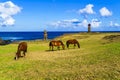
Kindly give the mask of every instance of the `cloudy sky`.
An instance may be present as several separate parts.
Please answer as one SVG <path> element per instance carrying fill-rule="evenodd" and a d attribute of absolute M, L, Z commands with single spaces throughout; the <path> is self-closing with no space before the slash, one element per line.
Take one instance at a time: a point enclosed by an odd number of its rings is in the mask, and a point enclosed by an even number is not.
<path fill-rule="evenodd" d="M 90 22 L 93 31 L 120 31 L 120 9 L 119 11 L 120 5 L 119 6 L 120 0 L 0 0 L 0 31 L 42 31 L 46 29 L 48 31 L 87 31 L 87 26 Z"/>

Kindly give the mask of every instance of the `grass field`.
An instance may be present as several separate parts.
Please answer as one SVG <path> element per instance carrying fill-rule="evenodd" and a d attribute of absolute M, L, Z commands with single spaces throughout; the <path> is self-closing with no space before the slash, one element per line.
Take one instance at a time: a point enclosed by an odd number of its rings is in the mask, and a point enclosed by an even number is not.
<path fill-rule="evenodd" d="M 81 46 L 80 50 L 76 47 L 77 48 L 73 49 L 73 45 L 70 46 L 70 49 L 61 50 L 57 50 L 55 47 L 55 51 L 49 51 L 49 46 L 48 48 L 49 41 L 35 40 L 37 41 L 27 41 L 28 45 L 28 51 L 25 58 L 19 58 L 21 59 L 15 61 L 14 59 L 15 53 L 17 49 L 18 43 L 13 43 L 8 45 L 2 46 L 0 46 L 0 80 L 120 80 L 120 37 L 111 37 L 103 38 L 106 36 L 116 35 L 120 35 L 120 33 L 79 33 L 75 34 L 66 34 L 55 39 L 61 40 L 65 43 L 68 39 L 74 38 L 78 40 Z"/>

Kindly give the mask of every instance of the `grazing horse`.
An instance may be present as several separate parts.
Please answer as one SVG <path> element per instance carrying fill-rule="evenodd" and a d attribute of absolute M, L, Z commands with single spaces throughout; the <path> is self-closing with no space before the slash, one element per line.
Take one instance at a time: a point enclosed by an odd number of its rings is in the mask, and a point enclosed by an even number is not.
<path fill-rule="evenodd" d="M 76 39 L 72 39 L 67 41 L 66 42 L 67 48 L 69 48 L 69 44 L 74 44 L 74 49 L 77 43 L 78 48 L 80 48 L 80 44 L 79 43 Z"/>
<path fill-rule="evenodd" d="M 14 59 L 16 60 L 21 57 L 24 57 L 22 56 L 21 55 L 21 51 L 23 51 L 23 54 L 25 58 L 25 54 L 27 51 L 27 43 L 26 42 L 22 42 L 20 43 L 19 43 L 18 47 L 15 58 Z"/>
<path fill-rule="evenodd" d="M 65 48 L 65 47 L 62 41 L 60 40 L 52 40 L 51 42 L 50 40 L 49 47 L 50 51 L 52 46 L 52 52 L 54 47 L 55 45 L 59 51 L 60 49 L 60 47 L 61 45 L 64 50 Z"/>

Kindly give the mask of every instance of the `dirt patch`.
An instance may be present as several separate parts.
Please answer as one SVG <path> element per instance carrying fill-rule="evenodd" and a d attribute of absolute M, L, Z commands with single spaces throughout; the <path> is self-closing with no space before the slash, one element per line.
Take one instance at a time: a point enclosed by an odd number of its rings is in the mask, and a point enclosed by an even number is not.
<path fill-rule="evenodd" d="M 85 39 L 90 37 L 88 36 L 71 36 L 74 37 L 76 39 Z"/>
<path fill-rule="evenodd" d="M 64 35 L 54 38 L 57 39 L 85 39 L 90 37 L 91 36 L 85 35 L 74 35 L 68 34 L 64 34 Z"/>
<path fill-rule="evenodd" d="M 107 40 L 107 42 L 116 42 L 120 41 L 120 35 L 111 35 L 103 37 L 103 40 Z"/>
<path fill-rule="evenodd" d="M 120 39 L 120 35 L 111 35 L 103 37 L 103 39 L 110 40 Z"/>

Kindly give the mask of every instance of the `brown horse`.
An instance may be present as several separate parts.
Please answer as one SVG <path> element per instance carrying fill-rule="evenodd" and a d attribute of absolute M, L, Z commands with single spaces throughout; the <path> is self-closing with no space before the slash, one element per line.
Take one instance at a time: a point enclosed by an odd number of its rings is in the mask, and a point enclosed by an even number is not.
<path fill-rule="evenodd" d="M 20 43 L 19 43 L 18 47 L 15 58 L 14 59 L 16 60 L 21 57 L 24 57 L 22 56 L 21 55 L 21 51 L 23 51 L 23 54 L 25 58 L 25 54 L 27 51 L 27 43 L 26 42 L 22 42 Z"/>
<path fill-rule="evenodd" d="M 79 43 L 76 39 L 72 39 L 67 41 L 66 42 L 67 48 L 69 48 L 69 44 L 74 44 L 74 49 L 77 43 L 78 48 L 80 48 L 80 44 Z"/>
<path fill-rule="evenodd" d="M 49 45 L 50 51 L 52 46 L 52 52 L 54 47 L 55 45 L 59 51 L 60 49 L 60 47 L 61 45 L 64 50 L 65 48 L 65 47 L 62 41 L 60 40 L 52 40 L 54 41 L 50 41 Z"/>

